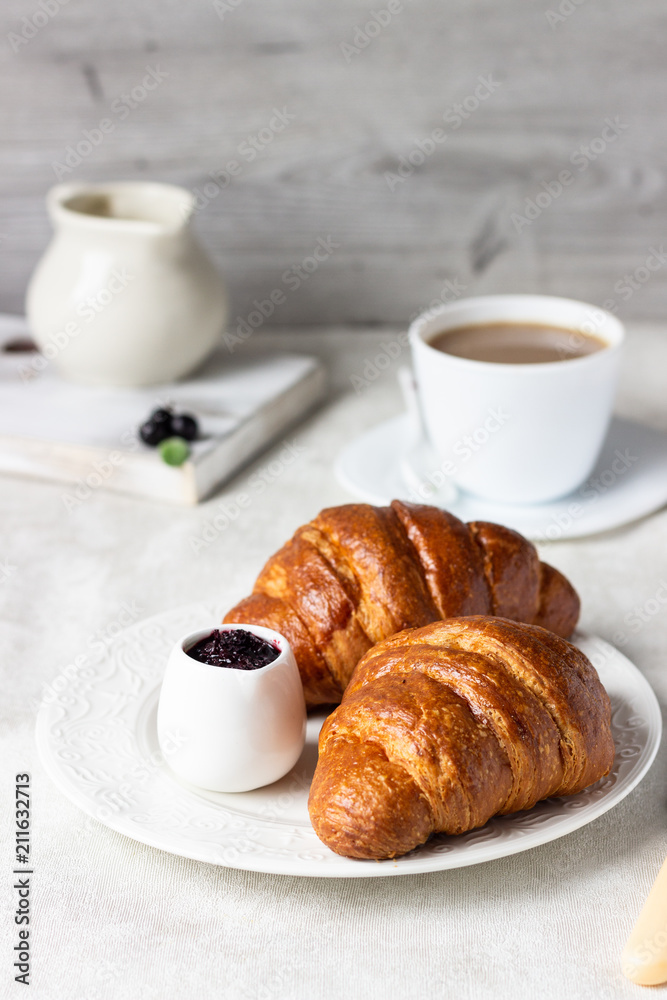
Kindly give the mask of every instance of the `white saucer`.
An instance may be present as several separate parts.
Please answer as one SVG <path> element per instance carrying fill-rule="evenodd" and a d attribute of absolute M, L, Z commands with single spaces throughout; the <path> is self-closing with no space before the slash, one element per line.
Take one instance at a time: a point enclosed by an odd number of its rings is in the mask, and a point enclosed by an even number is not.
<path fill-rule="evenodd" d="M 530 539 L 545 542 L 594 534 L 620 526 L 655 511 L 667 503 L 667 434 L 626 419 L 614 418 L 599 460 L 591 477 L 579 490 L 555 502 L 537 505 L 511 505 L 489 502 L 463 492 L 447 509 L 464 521 L 485 520 L 512 527 Z M 425 503 L 434 502 L 410 492 L 399 470 L 399 459 L 413 443 L 414 431 L 410 419 L 404 414 L 374 427 L 350 443 L 341 453 L 336 464 L 336 474 L 341 485 L 363 501 L 378 505 L 387 505 L 393 498 Z M 628 456 L 627 461 L 619 460 L 617 453 Z"/>

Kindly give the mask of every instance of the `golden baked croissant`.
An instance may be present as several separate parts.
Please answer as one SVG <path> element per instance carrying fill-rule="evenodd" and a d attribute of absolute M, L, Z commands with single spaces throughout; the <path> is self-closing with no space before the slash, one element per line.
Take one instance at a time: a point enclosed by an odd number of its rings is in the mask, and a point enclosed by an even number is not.
<path fill-rule="evenodd" d="M 375 646 L 360 662 L 338 708 L 326 719 L 319 739 L 319 759 L 310 791 L 309 812 L 316 834 L 334 852 L 356 858 L 379 859 L 401 855 L 422 843 L 433 833 L 459 834 L 485 824 L 491 816 L 528 809 L 544 797 L 575 794 L 608 773 L 614 758 L 609 699 L 592 664 L 576 647 L 544 629 L 489 616 L 476 616 L 433 623 L 423 628 L 407 630 Z"/>
<path fill-rule="evenodd" d="M 284 634 L 292 646 L 301 673 L 307 705 L 338 703 L 357 663 L 372 645 L 405 628 L 421 626 L 436 620 L 460 615 L 491 614 L 541 625 L 566 638 L 572 633 L 579 616 L 579 598 L 570 584 L 558 571 L 540 561 L 534 546 L 514 530 L 484 522 L 465 523 L 436 507 L 393 501 L 389 507 L 353 504 L 325 509 L 310 523 L 298 529 L 292 539 L 268 561 L 255 583 L 253 594 L 236 605 L 225 617 L 223 622 L 263 625 Z"/>

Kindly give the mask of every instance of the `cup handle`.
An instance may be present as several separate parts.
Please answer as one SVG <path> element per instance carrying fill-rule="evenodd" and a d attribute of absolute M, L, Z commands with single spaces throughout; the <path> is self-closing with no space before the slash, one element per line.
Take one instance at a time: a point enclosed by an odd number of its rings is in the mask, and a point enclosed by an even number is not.
<path fill-rule="evenodd" d="M 416 383 L 412 370 L 406 367 L 401 367 L 398 372 L 398 379 L 405 405 L 406 413 L 411 429 L 408 439 L 408 444 L 399 457 L 399 470 L 406 485 L 412 494 L 416 494 L 419 498 L 442 507 L 452 505 L 458 497 L 458 491 L 452 479 L 444 474 L 427 437 L 423 421 Z"/>

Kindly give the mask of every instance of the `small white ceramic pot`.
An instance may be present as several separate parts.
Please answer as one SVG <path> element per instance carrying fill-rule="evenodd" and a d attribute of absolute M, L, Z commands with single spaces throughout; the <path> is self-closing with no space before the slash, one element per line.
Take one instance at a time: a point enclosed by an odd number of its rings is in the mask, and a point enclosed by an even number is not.
<path fill-rule="evenodd" d="M 177 775 L 200 787 L 221 792 L 243 792 L 269 784 L 284 776 L 296 764 L 305 743 L 306 713 L 302 683 L 291 647 L 283 636 L 270 629 L 253 625 L 216 625 L 184 636 L 175 646 L 169 658 L 161 690 L 157 717 L 158 739 L 168 765 Z M 216 629 L 223 631 L 243 629 L 275 645 L 281 652 L 274 661 L 259 669 L 245 670 L 200 663 L 185 652 Z"/>
<path fill-rule="evenodd" d="M 68 379 L 93 385 L 137 386 L 170 382 L 187 374 L 204 360 L 221 338 L 227 313 L 227 298 L 223 280 L 188 227 L 195 203 L 192 193 L 177 186 L 147 182 L 118 182 L 94 185 L 75 183 L 58 185 L 48 192 L 47 209 L 56 233 L 30 280 L 26 303 L 29 324 L 40 350 Z"/>

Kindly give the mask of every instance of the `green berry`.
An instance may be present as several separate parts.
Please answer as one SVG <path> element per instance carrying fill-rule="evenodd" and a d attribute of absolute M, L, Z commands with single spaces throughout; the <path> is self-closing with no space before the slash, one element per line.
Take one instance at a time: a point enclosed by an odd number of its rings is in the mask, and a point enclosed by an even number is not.
<path fill-rule="evenodd" d="M 180 466 L 186 461 L 190 454 L 190 447 L 187 441 L 180 437 L 170 437 L 160 443 L 158 449 L 164 462 L 172 466 Z"/>

